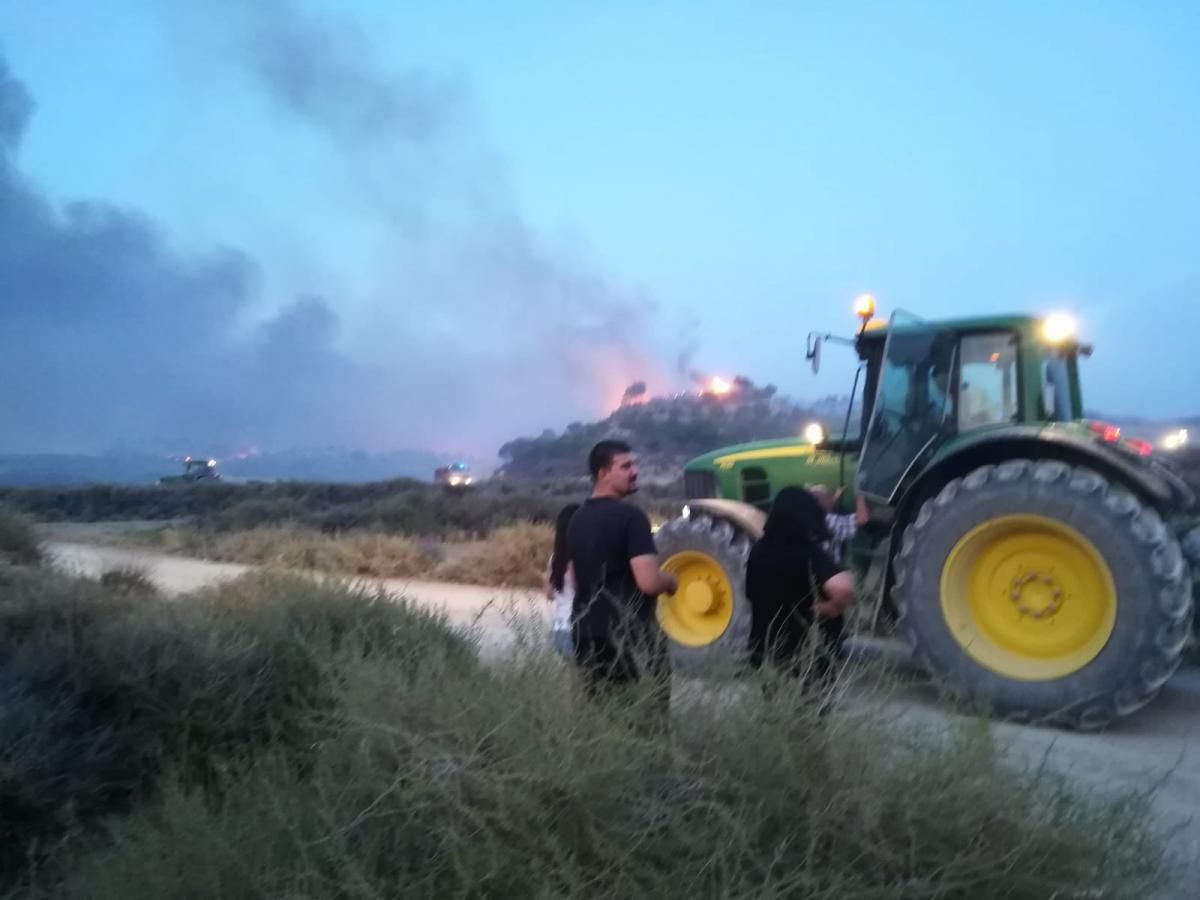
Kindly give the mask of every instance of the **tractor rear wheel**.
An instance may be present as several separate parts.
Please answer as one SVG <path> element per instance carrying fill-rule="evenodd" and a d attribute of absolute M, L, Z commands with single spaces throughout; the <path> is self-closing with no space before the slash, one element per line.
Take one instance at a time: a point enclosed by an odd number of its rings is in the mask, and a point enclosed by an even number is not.
<path fill-rule="evenodd" d="M 714 673 L 738 665 L 744 660 L 749 640 L 751 612 L 745 589 L 745 564 L 753 540 L 729 522 L 698 514 L 669 520 L 655 535 L 662 566 L 680 580 L 676 594 L 660 596 L 657 611 L 658 621 L 669 640 L 674 671 L 690 674 Z"/>
<path fill-rule="evenodd" d="M 952 481 L 924 505 L 904 533 L 895 564 L 894 599 L 899 619 L 921 663 L 952 687 L 990 704 L 996 713 L 1018 720 L 1037 720 L 1092 731 L 1149 703 L 1177 668 L 1191 628 L 1193 605 L 1190 576 L 1178 541 L 1155 511 L 1093 470 L 1051 461 L 1016 460 L 982 467 Z"/>

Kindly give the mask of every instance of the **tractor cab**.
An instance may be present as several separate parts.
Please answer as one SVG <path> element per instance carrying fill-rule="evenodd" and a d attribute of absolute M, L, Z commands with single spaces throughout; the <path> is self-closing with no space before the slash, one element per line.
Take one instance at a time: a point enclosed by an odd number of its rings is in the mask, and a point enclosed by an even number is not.
<path fill-rule="evenodd" d="M 1073 323 L 1064 317 L 1004 316 L 929 323 L 904 312 L 896 312 L 885 326 L 867 315 L 853 344 L 866 371 L 862 407 L 863 426 L 857 480 L 858 489 L 876 503 L 893 504 L 908 478 L 916 477 L 943 446 L 963 435 L 978 442 L 1016 427 L 1072 422 L 1083 418 L 1077 359 L 1092 349 L 1075 341 Z"/>
<path fill-rule="evenodd" d="M 1075 341 L 1071 322 L 1063 317 L 1001 316 L 929 323 L 901 311 L 886 321 L 874 318 L 874 300 L 866 296 L 855 305 L 862 325 L 854 337 L 810 333 L 807 356 L 815 372 L 827 345 L 843 345 L 855 353 L 859 361 L 845 415 L 828 430 L 812 425 L 795 438 L 770 440 L 722 448 L 691 460 L 684 469 L 685 486 L 689 498 L 722 498 L 747 503 L 765 511 L 780 488 L 796 484 L 824 484 L 845 489 L 846 509 L 860 491 L 877 506 L 892 503 L 907 476 L 915 476 L 940 447 L 961 434 L 978 441 L 1020 425 L 1035 428 L 1044 423 L 1072 423 L 1083 416 L 1077 361 L 1091 349 Z"/>

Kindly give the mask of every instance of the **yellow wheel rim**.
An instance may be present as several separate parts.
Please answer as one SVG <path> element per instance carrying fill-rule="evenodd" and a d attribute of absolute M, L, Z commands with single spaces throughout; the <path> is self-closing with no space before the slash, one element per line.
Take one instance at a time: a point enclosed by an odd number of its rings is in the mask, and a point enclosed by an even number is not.
<path fill-rule="evenodd" d="M 1010 679 L 1033 681 L 1060 678 L 1082 669 L 1098 655 L 1113 633 L 1118 599 L 1111 571 L 1092 543 L 1077 530 L 1059 521 L 1035 515 L 1004 516 L 974 528 L 957 543 L 944 564 L 941 581 L 941 608 L 954 638 L 971 657 L 989 669 Z"/>
<path fill-rule="evenodd" d="M 673 554 L 663 563 L 663 568 L 678 577 L 679 587 L 674 594 L 659 596 L 656 614 L 661 626 L 670 639 L 687 646 L 704 646 L 714 641 L 724 633 L 732 619 L 734 602 L 732 585 L 720 564 L 711 556 L 694 550 Z"/>

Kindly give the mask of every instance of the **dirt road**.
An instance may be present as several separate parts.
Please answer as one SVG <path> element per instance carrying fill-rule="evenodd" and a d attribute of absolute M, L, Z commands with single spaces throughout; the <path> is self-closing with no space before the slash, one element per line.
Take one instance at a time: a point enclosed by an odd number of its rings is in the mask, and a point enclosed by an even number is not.
<path fill-rule="evenodd" d="M 535 591 L 484 587 L 405 579 L 362 579 L 351 579 L 364 585 L 380 586 L 423 607 L 442 610 L 453 624 L 474 627 L 479 637 L 481 651 L 486 657 L 501 653 L 516 639 L 508 613 L 515 609 L 524 616 L 541 618 L 549 623 L 549 606 Z M 184 593 L 247 573 L 253 566 L 168 556 L 132 549 L 51 540 L 47 546 L 57 566 L 70 572 L 94 577 L 107 570 L 124 567 L 133 567 L 145 573 L 165 594 L 172 595 Z"/>
<path fill-rule="evenodd" d="M 1156 788 L 1155 811 L 1176 861 L 1172 886 L 1164 898 L 1194 898 L 1200 895 L 1200 670 L 1180 671 L 1152 706 L 1100 735 L 1087 735 L 998 723 L 995 733 L 1014 760 L 1036 764 L 1044 760 L 1082 783 L 1099 789 Z M 548 621 L 547 605 L 531 592 L 406 580 L 371 581 L 422 606 L 443 610 L 453 623 L 476 627 L 484 656 L 500 655 L 515 639 L 504 609 L 518 608 L 526 615 Z M 245 573 L 252 567 L 157 555 L 140 551 L 66 542 L 51 542 L 48 546 L 58 566 L 93 577 L 108 569 L 131 565 L 145 572 L 166 594 L 179 594 Z M 930 690 L 915 685 L 894 704 L 900 716 L 936 726 L 947 721 Z"/>

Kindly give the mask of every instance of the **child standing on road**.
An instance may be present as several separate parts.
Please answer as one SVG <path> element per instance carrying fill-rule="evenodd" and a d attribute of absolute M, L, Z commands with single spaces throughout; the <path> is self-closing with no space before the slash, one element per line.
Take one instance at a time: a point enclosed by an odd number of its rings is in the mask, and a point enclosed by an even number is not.
<path fill-rule="evenodd" d="M 570 660 L 574 660 L 575 652 L 571 620 L 575 591 L 574 573 L 571 568 L 567 544 L 567 529 L 573 515 L 581 506 L 576 503 L 566 505 L 559 513 L 556 522 L 554 548 L 544 580 L 546 596 L 554 605 L 552 633 L 555 650 Z"/>

